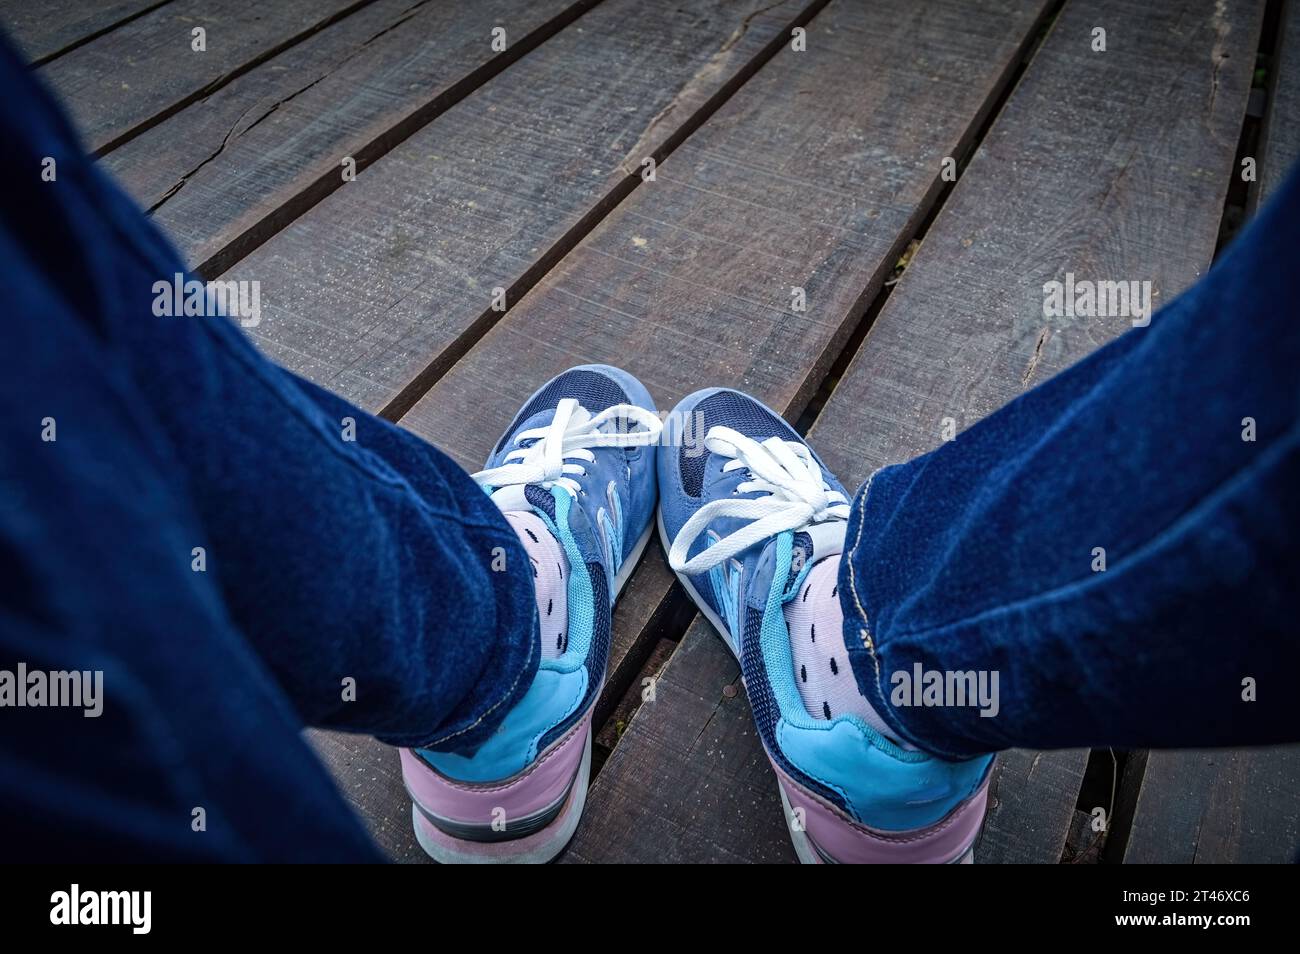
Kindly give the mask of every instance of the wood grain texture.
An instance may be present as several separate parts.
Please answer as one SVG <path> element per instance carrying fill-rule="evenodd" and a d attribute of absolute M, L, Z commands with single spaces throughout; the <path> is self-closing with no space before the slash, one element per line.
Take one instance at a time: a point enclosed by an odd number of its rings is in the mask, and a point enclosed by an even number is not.
<path fill-rule="evenodd" d="M 1263 4 L 1238 5 L 1215 20 L 1196 2 L 1150 4 L 1111 1 L 1066 7 L 978 151 L 809 435 L 822 455 L 849 486 L 857 485 L 879 466 L 907 460 L 938 445 L 946 416 L 963 429 L 1130 327 L 1128 319 L 1044 319 L 1043 284 L 1073 271 L 1078 278 L 1152 280 L 1156 306 L 1193 282 L 1210 264 L 1233 163 Z M 981 860 L 1057 861 L 1072 819 L 1087 752 L 1004 753 L 998 787 L 979 852 Z M 1108 53 L 1091 53 L 1088 43 L 1094 25 L 1107 29 Z"/>
<path fill-rule="evenodd" d="M 1207 69 L 1221 33 L 1194 29 L 1189 3 L 1170 20 L 1135 5 L 1110 4 L 1062 15 L 960 181 L 810 435 L 816 446 L 851 487 L 884 463 L 905 460 L 938 444 L 940 419 L 952 413 L 967 426 L 1028 386 L 1123 329 L 1065 328 L 1045 355 L 1039 341 L 1043 283 L 1064 270 L 1150 277 L 1169 293 L 1189 283 L 1210 260 L 1247 90 L 1249 54 L 1258 28 L 1258 10 L 1248 12 L 1226 48 L 1242 66 L 1220 64 L 1214 100 L 1208 99 Z M 1002 755 L 994 777 L 987 825 L 975 852 L 980 862 L 1059 860 L 1073 814 L 1087 752 L 1013 752 Z M 639 826 L 668 824 L 647 816 L 632 801 L 634 790 L 661 774 L 669 792 L 717 770 L 706 758 L 686 766 L 666 741 L 666 710 L 657 706 L 639 712 L 599 778 L 572 853 L 583 860 L 610 859 L 639 850 L 621 839 Z M 1089 60 L 1086 39 L 1099 12 L 1125 45 L 1129 55 Z M 1126 72 L 1140 62 L 1157 89 L 1170 89 L 1170 101 L 1153 101 Z M 752 835 L 742 814 L 751 803 L 742 795 L 726 812 L 728 829 Z M 702 626 L 686 635 L 680 654 L 706 652 L 693 643 L 710 635 Z M 1170 127 L 1175 108 L 1182 119 L 1172 124 L 1169 141 L 1151 142 L 1151 130 Z M 1133 115 L 1115 116 L 1117 88 L 1133 91 L 1117 99 Z M 766 764 L 755 745 L 747 753 L 753 764 Z M 693 809 L 688 799 L 672 823 Z M 1168 50 L 1171 36 L 1183 44 Z"/>
<path fill-rule="evenodd" d="M 430 859 L 416 841 L 411 822 L 411 802 L 405 791 L 397 750 L 369 737 L 329 731 L 309 730 L 303 735 L 330 772 L 348 803 L 362 821 L 378 846 L 396 863 L 430 863 Z"/>
<path fill-rule="evenodd" d="M 707 622 L 697 617 L 656 683 L 654 701 L 643 702 L 591 790 L 584 820 L 560 862 L 679 863 L 795 862 L 775 781 L 755 728 L 736 661 Z"/>
<path fill-rule="evenodd" d="M 640 376 L 664 408 L 705 383 L 741 385 L 784 413 L 797 414 L 938 191 L 941 157 L 960 152 L 1011 71 L 1045 6 L 1037 3 L 937 4 L 920 11 L 909 3 L 831 5 L 810 23 L 807 53 L 781 52 L 658 169 L 657 179 L 637 190 L 531 292 L 402 420 L 468 466 L 475 466 L 523 398 L 551 375 L 585 360 L 619 364 Z M 657 549 L 643 562 L 617 610 L 613 660 L 643 657 L 645 629 L 668 602 L 669 578 Z M 709 770 L 666 753 L 655 769 L 670 774 Z M 809 311 L 798 315 L 789 309 L 791 285 L 806 287 Z M 645 716 L 635 717 L 604 772 L 625 763 L 619 754 Z M 611 859 L 630 847 L 595 829 Z M 747 835 L 731 849 L 735 857 L 757 849 Z"/>
<path fill-rule="evenodd" d="M 36 4 L 28 0 L 5 0 L 0 5 L 0 27 L 16 44 L 29 63 L 38 64 L 54 57 L 68 48 L 109 30 L 129 19 L 159 5 L 167 0 L 102 0 L 92 3 L 81 0 L 44 0 Z"/>
<path fill-rule="evenodd" d="M 462 361 L 405 421 L 470 468 L 475 467 L 522 400 L 547 377 L 583 360 L 613 361 L 639 374 L 665 406 L 704 382 L 740 384 L 792 415 L 815 386 L 871 291 L 887 275 L 909 228 L 920 221 L 938 189 L 938 158 L 965 146 L 1047 5 L 1039 2 L 990 2 L 973 9 L 952 1 L 921 13 L 902 0 L 829 9 L 809 24 L 809 52 L 782 51 L 659 167 L 655 182 L 645 183 Z M 685 607 L 670 597 L 671 577 L 656 549 L 634 575 L 615 615 L 614 645 L 606 694 L 615 703 L 626 688 L 612 674 L 638 671 L 666 620 Z M 792 318 L 788 310 L 790 283 L 808 286 L 810 311 Z M 721 41 L 729 54 L 764 22 L 759 14 Z M 618 162 L 640 150 L 621 142 Z M 603 6 L 582 20 L 588 30 Z"/>
<path fill-rule="evenodd" d="M 1036 3 L 990 4 L 982 14 L 939 4 L 922 15 L 907 3 L 830 7 L 810 24 L 808 53 L 782 52 L 658 169 L 658 175 L 622 204 L 405 416 L 402 423 L 433 441 L 466 467 L 475 468 L 523 399 L 547 378 L 575 364 L 596 361 L 621 365 L 640 377 L 663 408 L 706 383 L 742 386 L 778 409 L 794 416 L 832 359 L 867 296 L 890 269 L 909 224 L 919 221 L 937 189 L 938 158 L 960 147 L 1043 7 Z M 664 605 L 672 580 L 657 549 L 652 547 L 622 598 L 615 625 L 615 662 Z M 807 287 L 808 313 L 794 315 L 789 309 L 791 284 Z"/>
<path fill-rule="evenodd" d="M 1185 751 L 1150 751 L 1123 859 L 1127 863 L 1300 863 L 1300 745 L 1256 748 Z"/>
<path fill-rule="evenodd" d="M 649 683 L 657 679 L 663 670 L 677 645 L 674 641 L 664 638 L 658 640 L 652 649 L 647 660 L 634 679 L 629 682 L 627 691 L 612 709 L 607 719 L 594 719 L 599 729 L 594 739 L 594 744 L 609 751 L 615 747 L 634 714 L 644 702 Z"/>
<path fill-rule="evenodd" d="M 718 2 L 689 0 L 669 8 L 627 0 L 608 0 L 450 110 L 241 262 L 228 275 L 262 282 L 264 319 L 255 336 L 269 356 L 372 411 L 408 404 L 501 314 L 491 308 L 494 287 L 520 295 L 637 182 L 643 156 L 661 155 L 746 76 L 810 7 L 809 0 Z"/>
<path fill-rule="evenodd" d="M 1233 750 L 1151 751 L 1147 753 L 1128 827 L 1124 862 L 1201 863 L 1300 863 L 1300 745 Z M 1260 163 L 1258 199 L 1261 204 L 1276 190 L 1300 157 L 1300 15 L 1292 2 L 1283 6 L 1273 62 L 1275 71 L 1266 119 L 1266 135 Z"/>
<path fill-rule="evenodd" d="M 1088 758 L 1088 750 L 1067 750 L 1056 752 L 1037 752 L 1017 749 L 999 753 L 991 778 L 989 803 L 984 827 L 976 846 L 976 862 L 981 864 L 1024 863 L 1054 864 L 1060 861 L 1073 818 L 1084 767 Z"/>
<path fill-rule="evenodd" d="M 1258 201 L 1262 203 L 1279 187 L 1300 156 L 1300 10 L 1294 0 L 1288 0 L 1282 7 L 1274 52 L 1270 94 L 1259 168 Z"/>
<path fill-rule="evenodd" d="M 287 50 L 109 153 L 102 161 L 169 234 L 192 267 L 204 274 L 217 274 L 344 183 L 341 161 L 350 156 L 361 173 L 377 158 L 586 10 L 596 0 L 453 0 L 379 0 Z M 508 48 L 499 54 L 492 49 L 492 28 L 506 29 Z"/>
<path fill-rule="evenodd" d="M 464 324 L 481 316 L 486 266 L 515 286 L 546 261 L 545 252 L 619 197 L 621 187 L 637 180 L 639 155 L 663 155 L 705 112 L 819 4 L 754 0 L 724 5 L 702 0 L 680 3 L 668 19 L 659 8 L 630 0 L 609 0 L 453 109 L 239 265 L 230 275 L 260 279 L 269 293 L 258 343 L 274 357 L 375 410 L 391 392 L 360 386 L 345 365 L 361 349 L 390 346 L 403 327 L 415 334 L 439 315 Z M 409 808 L 392 749 L 372 739 L 327 733 L 311 733 L 348 799 L 362 812 L 381 846 L 397 860 L 427 860 L 419 850 L 409 853 Z M 661 575 L 641 573 L 628 584 L 623 596 L 661 605 L 647 618 L 615 618 L 614 639 L 620 646 L 679 632 L 689 620 L 684 603 L 661 600 L 672 581 L 661 561 Z M 610 682 L 627 687 L 646 659 L 622 655 L 610 662 Z M 407 369 L 421 367 L 430 352 L 398 342 Z M 597 722 L 603 724 L 621 696 L 612 690 L 597 705 Z"/>
<path fill-rule="evenodd" d="M 175 0 L 49 62 L 38 71 L 67 107 L 89 151 L 99 155 L 267 58 L 314 33 L 371 0 L 280 0 L 274 3 L 260 3 L 255 0 Z M 206 31 L 206 52 L 192 50 L 192 29 L 200 27 Z"/>

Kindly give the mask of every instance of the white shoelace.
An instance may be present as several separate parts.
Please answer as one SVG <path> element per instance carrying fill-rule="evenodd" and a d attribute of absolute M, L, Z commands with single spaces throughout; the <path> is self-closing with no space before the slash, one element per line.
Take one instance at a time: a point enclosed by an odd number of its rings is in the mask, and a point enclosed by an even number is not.
<path fill-rule="evenodd" d="M 593 416 L 574 399 L 567 398 L 559 401 L 553 420 L 549 425 L 520 432 L 514 439 L 515 448 L 506 455 L 506 463 L 470 475 L 481 486 L 489 486 L 497 490 L 506 487 L 535 484 L 545 488 L 560 486 L 574 498 L 582 489 L 574 478 L 586 475 L 585 463 L 593 463 L 595 458 L 591 448 L 644 446 L 658 443 L 663 424 L 656 415 L 646 409 L 630 404 L 615 405 Z M 611 430 L 600 430 L 613 423 L 621 425 Z M 529 447 L 519 446 L 533 440 Z M 632 430 L 639 425 L 645 430 Z"/>
<path fill-rule="evenodd" d="M 763 492 L 767 495 L 755 498 L 724 498 L 706 503 L 683 525 L 669 551 L 669 564 L 675 571 L 691 575 L 705 572 L 760 542 L 788 530 L 800 531 L 818 523 L 849 519 L 851 508 L 845 495 L 829 488 L 818 463 L 804 444 L 773 437 L 760 443 L 730 428 L 715 425 L 706 435 L 705 446 L 710 452 L 731 458 L 723 468 L 724 473 L 744 468 L 749 478 L 738 485 L 736 493 Z M 690 560 L 686 558 L 692 545 L 709 523 L 722 516 L 753 521 L 718 541 Z"/>

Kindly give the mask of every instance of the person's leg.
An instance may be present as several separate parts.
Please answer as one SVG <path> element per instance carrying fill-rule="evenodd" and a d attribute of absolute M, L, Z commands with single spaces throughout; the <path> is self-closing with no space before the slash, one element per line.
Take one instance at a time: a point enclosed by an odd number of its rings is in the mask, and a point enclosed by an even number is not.
<path fill-rule="evenodd" d="M 392 744 L 473 749 L 527 689 L 538 664 L 536 607 L 527 555 L 501 513 L 458 466 L 411 434 L 369 415 L 266 362 L 226 317 L 159 317 L 155 287 L 185 270 L 165 239 L 85 157 L 65 119 L 8 48 L 0 49 L 0 78 L 8 94 L 0 103 L 0 175 L 10 185 L 0 206 L 0 282 L 12 317 L 3 384 L 6 483 L 0 545 L 5 555 L 7 625 L 2 669 L 46 659 L 68 669 L 105 669 L 104 718 L 74 724 L 29 709 L 30 733 L 6 735 L 4 759 L 34 782 L 8 819 L 97 815 L 68 827 L 67 849 L 102 835 L 106 844 L 174 854 L 275 857 L 364 852 L 365 840 L 295 730 L 301 723 L 373 733 Z M 228 840 L 222 853 L 209 842 L 189 842 L 191 808 L 207 806 Z M 325 831 L 344 834 L 329 844 L 310 843 Z"/>
<path fill-rule="evenodd" d="M 1296 700 L 1284 698 L 1300 655 L 1286 599 L 1300 582 L 1292 539 L 1300 523 L 1297 407 L 1300 334 L 1286 284 L 1300 231 L 1300 182 L 1294 181 L 1205 281 L 1133 333 L 999 411 L 938 451 L 877 473 L 850 503 L 843 488 L 788 422 L 744 393 L 714 388 L 688 396 L 673 412 L 704 422 L 706 456 L 660 452 L 660 522 L 670 568 L 739 659 L 760 739 L 775 769 L 796 852 L 802 862 L 948 862 L 969 859 L 986 808 L 992 751 L 1009 746 L 1160 745 L 1268 742 L 1300 737 Z"/>
<path fill-rule="evenodd" d="M 6 224 L 0 231 L 0 269 L 10 321 L 0 385 L 0 589 L 0 697 L 5 728 L 0 737 L 0 829 L 9 857 L 33 860 L 377 860 L 373 846 L 298 733 L 301 720 L 265 665 L 230 619 L 212 574 L 192 570 L 192 546 L 206 538 L 174 454 L 130 377 L 107 355 L 104 341 L 70 309 L 67 298 L 41 279 Z"/>
<path fill-rule="evenodd" d="M 769 408 L 740 392 L 712 387 L 688 396 L 672 411 L 675 418 L 697 421 L 705 434 L 705 456 L 663 448 L 659 456 L 660 528 L 670 564 L 684 589 L 738 657 L 757 732 L 775 772 L 797 857 L 805 863 L 914 862 L 948 863 L 970 858 L 987 802 L 989 757 L 953 762 L 902 746 L 858 692 L 846 656 L 835 587 L 850 509 L 845 489 L 792 427 Z"/>
<path fill-rule="evenodd" d="M 52 286 L 81 290 L 73 305 L 77 318 L 96 327 L 106 354 L 137 386 L 142 406 L 173 451 L 177 472 L 202 524 L 208 577 L 218 586 L 232 620 L 256 647 L 309 724 L 374 733 L 396 744 L 426 744 L 477 720 L 536 664 L 532 635 L 533 596 L 523 551 L 499 512 L 456 464 L 421 439 L 296 378 L 263 358 L 230 319 L 215 317 L 156 317 L 154 285 L 185 269 L 153 225 L 83 157 L 62 119 L 35 90 L 30 97 L 11 97 L 3 115 L 10 147 L 4 175 L 35 180 L 20 202 L 5 209 L 7 227 L 25 243 L 38 221 L 50 246 L 34 264 Z M 41 156 L 57 156 L 58 181 L 40 184 Z M 469 603 L 476 612 L 458 615 L 458 631 L 445 629 L 448 607 Z M 356 701 L 342 701 L 341 680 L 355 679 Z M 505 549 L 504 572 L 491 569 L 498 547 Z M 487 735 L 488 723 L 463 743 Z M 21 74 L 5 80 L 32 86 Z"/>
<path fill-rule="evenodd" d="M 847 646 L 860 689 L 897 736 L 939 756 L 964 757 L 1008 747 L 1149 747 L 1269 743 L 1300 740 L 1300 698 L 1291 689 L 1300 659 L 1300 636 L 1292 603 L 1300 585 L 1296 540 L 1300 525 L 1300 324 L 1293 285 L 1300 238 L 1300 179 L 1295 175 L 1199 283 L 1153 316 L 1149 327 L 1134 329 L 927 455 L 877 472 L 855 498 L 839 580 Z M 997 672 L 997 716 L 982 716 L 979 705 L 910 705 L 917 666 L 922 673 Z"/>

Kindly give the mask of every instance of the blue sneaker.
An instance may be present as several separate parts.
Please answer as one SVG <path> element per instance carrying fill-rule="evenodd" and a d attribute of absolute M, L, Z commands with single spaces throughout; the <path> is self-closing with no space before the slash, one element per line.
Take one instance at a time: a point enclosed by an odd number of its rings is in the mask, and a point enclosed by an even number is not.
<path fill-rule="evenodd" d="M 612 605 L 649 541 L 656 498 L 656 452 L 661 426 L 648 392 L 633 376 L 612 367 L 593 365 L 570 369 L 548 382 L 525 404 L 475 479 L 505 513 L 529 555 L 537 597 L 542 661 L 530 690 L 505 717 L 498 731 L 473 753 L 401 749 L 404 781 L 413 801 L 413 822 L 417 839 L 426 852 L 440 862 L 545 862 L 557 855 L 575 832 L 585 801 L 591 758 L 591 713 L 603 684 L 610 639 Z"/>
<path fill-rule="evenodd" d="M 702 445 L 660 449 L 658 524 L 670 565 L 692 599 L 738 658 L 760 737 L 775 772 L 796 853 L 803 863 L 968 861 L 983 818 L 991 756 L 958 763 L 942 760 L 890 739 L 888 728 L 859 693 L 847 659 L 837 589 L 838 567 L 850 510 L 849 495 L 802 438 L 777 414 L 743 393 L 717 388 L 695 392 L 676 406 L 671 419 L 694 422 L 693 432 L 706 435 Z"/>

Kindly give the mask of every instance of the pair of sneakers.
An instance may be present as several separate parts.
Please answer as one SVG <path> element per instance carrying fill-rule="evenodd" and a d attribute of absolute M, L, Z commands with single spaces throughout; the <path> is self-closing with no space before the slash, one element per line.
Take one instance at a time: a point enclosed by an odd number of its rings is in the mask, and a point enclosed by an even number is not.
<path fill-rule="evenodd" d="M 630 373 L 592 364 L 563 372 L 529 398 L 475 479 L 501 508 L 529 553 L 537 595 L 542 660 L 532 686 L 489 740 L 473 752 L 400 750 L 416 835 L 423 849 L 439 862 L 545 862 L 555 857 L 573 836 L 584 806 L 590 770 L 593 709 L 603 684 L 614 602 L 649 541 L 655 521 L 671 565 L 687 592 L 738 658 L 762 743 L 774 769 L 795 851 L 803 863 L 968 861 L 984 815 L 990 757 L 950 763 L 898 742 L 861 695 L 846 655 L 837 574 L 849 515 L 849 495 L 783 418 L 743 393 L 715 387 L 685 397 L 668 418 L 705 441 L 660 442 L 662 425 L 647 390 Z"/>

